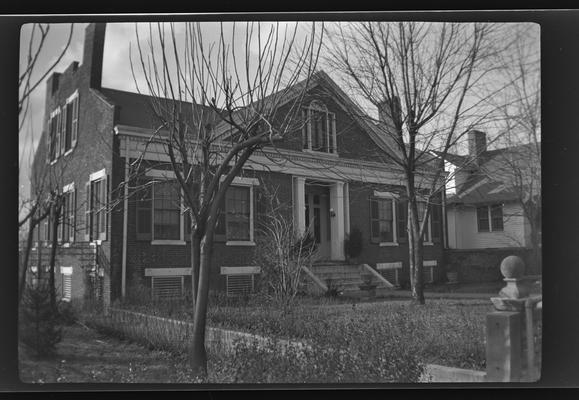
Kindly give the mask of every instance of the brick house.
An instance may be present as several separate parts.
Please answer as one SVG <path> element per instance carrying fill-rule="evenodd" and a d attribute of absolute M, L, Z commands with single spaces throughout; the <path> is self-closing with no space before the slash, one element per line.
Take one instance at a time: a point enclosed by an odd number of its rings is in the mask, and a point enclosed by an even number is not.
<path fill-rule="evenodd" d="M 186 213 L 181 212 L 178 195 L 170 189 L 173 184 L 171 171 L 161 166 L 169 158 L 154 142 L 145 145 L 152 132 L 148 96 L 101 87 L 102 66 L 105 38 L 105 24 L 91 24 L 86 28 L 83 63 L 73 62 L 63 73 L 54 73 L 48 81 L 43 135 L 35 156 L 34 170 L 46 168 L 54 171 L 63 192 L 68 193 L 64 211 L 64 223 L 59 231 L 58 265 L 63 273 L 73 276 L 65 282 L 73 300 L 88 295 L 86 275 L 99 282 L 98 287 L 107 302 L 123 296 L 132 285 L 141 284 L 160 294 L 189 287 L 190 275 L 190 246 Z M 406 228 L 406 206 L 401 172 L 387 159 L 394 147 L 383 139 L 374 125 L 351 110 L 356 106 L 326 73 L 318 72 L 310 82 L 303 108 L 303 115 L 310 116 L 306 125 L 285 140 L 275 149 L 266 147 L 252 156 L 229 190 L 218 227 L 211 276 L 211 289 L 231 292 L 254 284 L 261 267 L 254 262 L 255 244 L 265 185 L 275 186 L 280 197 L 290 205 L 293 220 L 300 229 L 312 226 L 321 259 L 337 268 L 348 268 L 344 246 L 345 237 L 354 227 L 362 231 L 363 245 L 356 263 L 365 264 L 387 277 L 393 284 L 405 285 L 409 280 Z M 433 210 L 426 241 L 425 252 L 427 282 L 442 280 L 441 262 L 443 251 L 444 226 L 441 207 Z M 140 156 L 149 168 L 145 178 L 159 182 L 151 185 L 147 196 L 132 196 L 130 186 L 120 185 L 129 175 L 129 165 Z M 46 223 L 38 234 L 40 251 L 44 251 L 49 237 L 49 227 Z M 380 124 L 388 117 L 380 113 Z"/>

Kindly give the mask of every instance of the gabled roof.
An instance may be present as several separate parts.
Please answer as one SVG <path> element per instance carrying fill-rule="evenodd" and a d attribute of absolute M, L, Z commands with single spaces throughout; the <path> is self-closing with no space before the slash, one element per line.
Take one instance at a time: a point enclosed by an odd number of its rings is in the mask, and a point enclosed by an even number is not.
<path fill-rule="evenodd" d="M 487 178 L 482 178 L 471 184 L 467 190 L 463 190 L 458 194 L 447 197 L 447 204 L 454 204 L 461 203 L 470 204 L 491 203 L 516 200 L 518 195 L 514 188 L 506 186 L 502 182 L 492 181 Z"/>
<path fill-rule="evenodd" d="M 537 162 L 528 158 L 528 152 L 533 150 L 534 144 L 528 143 L 520 145 L 486 151 L 479 156 L 475 163 L 471 157 L 453 154 L 447 154 L 445 159 L 458 167 L 462 167 L 468 164 L 467 170 L 472 173 L 461 186 L 456 194 L 447 198 L 448 203 L 479 203 L 516 200 L 520 195 L 515 188 L 509 185 L 509 179 L 512 174 L 512 162 L 518 165 L 522 172 L 525 168 L 525 164 Z"/>
<path fill-rule="evenodd" d="M 277 107 L 288 103 L 293 100 L 305 90 L 310 90 L 317 86 L 321 86 L 331 91 L 331 93 L 337 101 L 344 109 L 365 131 L 381 150 L 391 156 L 398 154 L 398 149 L 394 140 L 386 135 L 382 129 L 369 121 L 366 115 L 324 71 L 317 71 L 309 79 L 305 79 L 279 92 L 274 93 L 253 104 L 262 106 L 262 102 L 272 101 L 277 96 L 284 95 Z M 222 134 L 231 128 L 227 123 L 223 122 L 216 126 L 215 131 L 218 134 Z M 245 110 L 239 110 L 234 116 L 240 116 Z"/>

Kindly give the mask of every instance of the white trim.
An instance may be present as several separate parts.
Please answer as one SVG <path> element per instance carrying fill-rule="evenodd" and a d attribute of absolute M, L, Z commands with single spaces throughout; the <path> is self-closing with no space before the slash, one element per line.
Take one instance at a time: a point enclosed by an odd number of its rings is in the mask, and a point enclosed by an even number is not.
<path fill-rule="evenodd" d="M 151 169 L 151 170 L 146 171 L 145 175 L 148 177 L 161 178 L 168 180 L 171 180 L 176 179 L 176 175 L 174 171 L 168 170 Z"/>
<path fill-rule="evenodd" d="M 257 178 L 241 177 L 235 177 L 231 183 L 231 185 L 240 186 L 259 186 L 260 184 L 259 180 Z M 223 182 L 226 178 L 225 176 L 221 176 L 220 181 L 221 182 Z"/>
<path fill-rule="evenodd" d="M 254 246 L 256 245 L 254 241 L 252 240 L 248 241 L 228 241 L 224 244 L 227 246 Z"/>
<path fill-rule="evenodd" d="M 106 177 L 106 168 L 104 168 L 100 170 L 89 175 L 89 181 L 95 181 L 100 179 Z"/>
<path fill-rule="evenodd" d="M 431 246 L 435 244 L 434 243 L 429 241 L 425 242 L 423 242 L 423 245 L 427 246 Z"/>
<path fill-rule="evenodd" d="M 379 198 L 385 198 L 390 199 L 397 200 L 399 199 L 399 195 L 395 193 L 391 192 L 385 192 L 373 190 L 373 196 Z"/>
<path fill-rule="evenodd" d="M 65 152 L 63 156 L 67 156 L 68 154 L 72 153 L 73 149 L 73 147 L 72 147 L 66 151 Z"/>
<path fill-rule="evenodd" d="M 78 89 L 76 89 L 73 94 L 68 97 L 65 102 L 65 104 L 67 104 L 73 101 L 74 101 L 75 98 L 78 97 Z"/>
<path fill-rule="evenodd" d="M 397 242 L 381 242 L 377 244 L 379 244 L 379 247 L 398 246 L 399 246 L 399 243 Z"/>
<path fill-rule="evenodd" d="M 158 240 L 153 240 L 151 241 L 151 245 L 184 245 L 187 243 L 183 240 L 162 240 L 156 239 Z"/>
<path fill-rule="evenodd" d="M 381 270 L 397 269 L 401 269 L 403 266 L 401 261 L 397 262 L 390 262 L 380 263 L 376 263 L 376 269 Z"/>
<path fill-rule="evenodd" d="M 220 274 L 223 275 L 234 275 L 255 274 L 259 274 L 261 271 L 261 267 L 257 266 L 235 266 L 229 267 L 224 266 L 220 267 Z"/>
<path fill-rule="evenodd" d="M 191 268 L 145 268 L 145 276 L 178 276 L 191 275 Z"/>
<path fill-rule="evenodd" d="M 64 275 L 72 275 L 73 271 L 73 267 L 71 266 L 67 266 L 69 267 L 60 267 L 60 273 Z"/>
<path fill-rule="evenodd" d="M 423 261 L 423 266 L 436 267 L 438 265 L 437 260 L 427 260 Z"/>
<path fill-rule="evenodd" d="M 62 190 L 64 194 L 65 193 L 70 192 L 70 191 L 74 191 L 75 187 L 75 183 L 73 182 L 64 186 Z"/>

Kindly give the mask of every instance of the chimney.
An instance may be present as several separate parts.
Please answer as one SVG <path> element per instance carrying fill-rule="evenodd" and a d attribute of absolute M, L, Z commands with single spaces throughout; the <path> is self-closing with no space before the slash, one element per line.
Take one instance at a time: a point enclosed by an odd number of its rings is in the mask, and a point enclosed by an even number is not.
<path fill-rule="evenodd" d="M 388 124 L 393 121 L 391 113 L 392 111 L 390 105 L 390 100 L 385 100 L 378 105 L 379 122 Z M 394 111 L 400 118 L 400 99 L 395 95 L 393 99 L 394 103 Z"/>
<path fill-rule="evenodd" d="M 106 23 L 90 23 L 85 30 L 85 35 L 83 59 L 82 66 L 89 81 L 89 87 L 100 89 L 101 86 L 104 48 Z"/>
<path fill-rule="evenodd" d="M 468 154 L 473 157 L 478 157 L 487 150 L 487 146 L 486 133 L 479 131 L 473 130 L 468 133 L 468 150 L 469 150 Z"/>

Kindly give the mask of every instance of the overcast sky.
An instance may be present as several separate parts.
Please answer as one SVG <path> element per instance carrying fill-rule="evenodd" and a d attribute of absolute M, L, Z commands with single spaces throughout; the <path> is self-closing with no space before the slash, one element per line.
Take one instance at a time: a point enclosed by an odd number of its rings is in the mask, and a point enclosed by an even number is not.
<path fill-rule="evenodd" d="M 129 47 L 132 46 L 134 55 L 136 39 L 134 23 L 107 23 L 104 51 L 102 86 L 106 87 L 135 92 L 136 90 L 131 72 L 129 57 Z M 42 134 L 42 123 L 44 115 L 45 83 L 42 83 L 33 94 L 30 100 L 30 113 L 19 136 L 20 166 L 20 191 L 27 196 L 29 189 L 29 180 L 30 166 L 34 152 Z M 52 64 L 65 44 L 70 28 L 70 24 L 51 24 L 49 37 L 38 61 L 39 68 Z M 54 70 L 61 73 L 71 62 L 76 61 L 82 64 L 82 56 L 84 40 L 84 31 L 87 24 L 74 24 L 74 31 L 72 41 L 65 55 Z M 22 26 L 20 60 L 21 66 L 25 60 L 32 24 Z M 219 27 L 218 23 L 203 23 L 204 36 L 208 42 L 216 40 L 218 36 Z M 537 24 L 534 36 L 528 39 L 539 49 L 539 28 Z M 309 23 L 304 22 L 300 27 L 300 33 L 303 37 L 310 27 Z M 183 25 L 177 25 L 177 35 L 183 35 Z M 226 29 L 231 29 L 231 24 L 225 24 Z M 140 30 L 146 38 L 146 30 Z M 286 26 L 293 23 L 282 23 Z"/>

